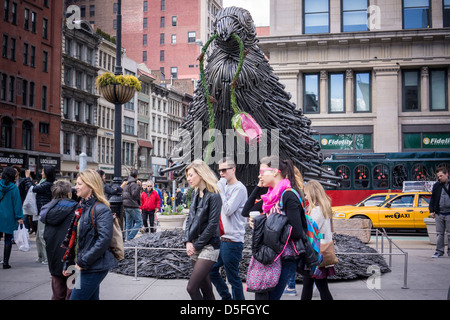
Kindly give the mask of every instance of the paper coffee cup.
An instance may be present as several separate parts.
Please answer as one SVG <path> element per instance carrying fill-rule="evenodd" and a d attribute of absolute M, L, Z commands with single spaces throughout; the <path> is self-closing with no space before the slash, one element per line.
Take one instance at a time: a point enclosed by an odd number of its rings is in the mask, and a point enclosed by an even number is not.
<path fill-rule="evenodd" d="M 253 218 L 260 215 L 260 212 L 258 211 L 251 211 L 249 215 L 251 219 L 252 218 Z"/>

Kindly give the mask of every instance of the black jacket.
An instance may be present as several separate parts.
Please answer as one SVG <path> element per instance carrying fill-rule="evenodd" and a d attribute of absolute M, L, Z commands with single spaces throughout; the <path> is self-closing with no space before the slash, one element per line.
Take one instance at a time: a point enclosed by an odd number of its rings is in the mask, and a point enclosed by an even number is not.
<path fill-rule="evenodd" d="M 129 176 L 127 185 L 124 187 L 122 195 L 123 202 L 123 206 L 126 208 L 138 208 L 140 207 L 140 203 L 141 187 L 136 183 L 136 179 L 133 177 Z"/>
<path fill-rule="evenodd" d="M 42 206 L 50 202 L 52 199 L 51 187 L 53 186 L 53 182 L 45 181 L 37 185 L 33 185 L 33 184 L 30 178 L 27 178 L 23 181 L 26 185 L 26 190 L 33 186 L 33 192 L 36 193 L 36 202 L 39 215 L 40 214 Z"/>
<path fill-rule="evenodd" d="M 199 198 L 199 191 L 197 190 L 193 196 L 189 213 L 186 223 L 185 242 L 192 242 L 196 251 L 200 251 L 205 245 L 210 244 L 216 249 L 220 249 L 219 229 L 219 225 L 222 203 L 221 197 L 219 193 L 214 193 L 208 192 L 206 188 L 203 192 L 203 198 Z"/>
<path fill-rule="evenodd" d="M 48 265 L 51 275 L 58 276 L 62 276 L 63 265 L 62 258 L 65 252 L 61 245 L 65 237 L 75 213 L 75 209 L 77 205 L 76 201 L 69 199 L 52 200 L 48 205 L 50 207 L 45 215 L 41 214 L 41 221 L 45 223 L 44 238 L 46 244 L 46 248 L 48 260 Z"/>
<path fill-rule="evenodd" d="M 438 181 L 433 186 L 432 193 L 429 204 L 429 211 L 430 213 L 434 212 L 436 214 L 440 214 L 440 200 L 442 192 L 442 189 L 445 185 Z M 448 187 L 450 190 L 450 183 Z"/>
<path fill-rule="evenodd" d="M 94 209 L 93 218 L 96 225 L 95 229 L 91 219 L 91 211 L 97 200 L 94 196 L 88 200 L 83 200 L 79 205 L 82 209 L 82 213 L 78 223 L 77 240 L 78 251 L 77 252 L 76 263 L 87 272 L 95 272 L 108 270 L 117 266 L 116 260 L 109 248 L 113 233 L 113 215 L 110 209 L 102 203 L 98 203 Z"/>

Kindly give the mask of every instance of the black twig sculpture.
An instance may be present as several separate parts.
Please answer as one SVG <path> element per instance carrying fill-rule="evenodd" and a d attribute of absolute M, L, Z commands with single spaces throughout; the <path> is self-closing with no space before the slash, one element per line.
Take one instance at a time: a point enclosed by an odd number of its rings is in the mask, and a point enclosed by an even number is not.
<path fill-rule="evenodd" d="M 181 127 L 181 142 L 172 154 L 173 169 L 177 169 L 179 173 L 184 173 L 184 169 L 195 157 L 195 147 L 199 148 L 198 141 L 202 141 L 201 149 L 206 151 L 210 142 L 215 141 L 216 147 L 203 158 L 208 158 L 213 169 L 217 168 L 214 160 L 218 160 L 225 156 L 234 156 L 237 164 L 237 178 L 247 186 L 255 186 L 258 181 L 258 160 L 265 155 L 277 154 L 283 159 L 291 159 L 307 179 L 314 178 L 332 186 L 336 185 L 336 177 L 328 175 L 326 171 L 320 167 L 322 160 L 319 143 L 312 138 L 311 122 L 295 104 L 290 102 L 291 95 L 284 90 L 285 86 L 280 83 L 264 54 L 257 44 L 255 25 L 248 10 L 236 7 L 229 7 L 219 11 L 216 17 L 214 34 L 205 46 L 199 59 L 202 67 L 207 47 L 212 44 L 205 69 L 201 74 L 202 78 L 198 83 L 188 113 Z M 240 144 L 236 142 L 231 150 L 226 148 L 226 139 L 227 129 L 233 129 L 231 122 L 236 110 L 232 106 L 232 86 L 234 91 L 236 102 L 242 112 L 247 113 L 253 117 L 265 133 L 259 140 Z M 222 141 L 212 134 L 210 138 L 204 138 L 203 134 L 209 127 L 219 130 L 223 137 Z M 194 132 L 195 121 L 200 121 L 202 125 L 202 132 Z M 182 145 L 186 146 L 186 142 L 190 142 L 191 150 L 181 152 Z M 265 150 L 266 154 L 257 153 L 257 150 Z M 242 68 L 238 70 L 239 63 L 243 61 Z M 217 148 L 217 144 L 222 144 L 223 149 Z M 218 154 L 219 149 L 224 151 Z"/>

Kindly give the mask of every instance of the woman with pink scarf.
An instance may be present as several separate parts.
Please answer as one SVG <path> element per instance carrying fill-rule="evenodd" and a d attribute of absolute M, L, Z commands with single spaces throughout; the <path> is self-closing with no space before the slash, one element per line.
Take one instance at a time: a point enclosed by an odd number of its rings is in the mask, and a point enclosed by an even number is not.
<path fill-rule="evenodd" d="M 298 169 L 294 167 L 292 161 L 288 160 L 283 160 L 276 156 L 265 157 L 260 161 L 259 182 L 249 197 L 242 211 L 243 217 L 249 217 L 250 211 L 257 211 L 267 215 L 281 213 L 279 206 L 281 199 L 283 206 L 283 213 L 288 217 L 288 222 L 292 227 L 290 239 L 295 241 L 301 238 L 306 231 L 306 219 L 302 205 L 297 194 L 300 194 L 299 182 L 296 179 L 296 172 Z M 297 261 L 295 255 L 287 255 L 282 257 L 282 271 L 277 285 L 272 291 L 264 293 L 255 293 L 255 300 L 279 300 L 281 297 L 285 288 L 290 274 L 296 270 Z M 268 188 L 267 193 L 263 194 L 265 186 Z"/>

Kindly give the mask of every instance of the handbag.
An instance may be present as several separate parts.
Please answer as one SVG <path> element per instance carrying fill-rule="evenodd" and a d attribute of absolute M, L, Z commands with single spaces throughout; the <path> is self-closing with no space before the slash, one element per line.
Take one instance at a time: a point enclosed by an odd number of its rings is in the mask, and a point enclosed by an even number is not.
<path fill-rule="evenodd" d="M 34 215 L 38 215 L 38 210 L 36 200 L 36 193 L 33 192 L 33 187 L 30 187 L 28 191 L 25 199 L 23 205 L 23 211 L 24 215 L 29 215 L 33 216 Z"/>
<path fill-rule="evenodd" d="M 334 241 L 330 241 L 330 242 L 320 244 L 320 253 L 323 257 L 322 264 L 321 262 L 320 267 L 332 266 L 338 263 L 338 258 L 336 257 L 334 245 Z M 334 232 L 333 223 L 332 224 L 332 219 L 330 219 L 331 229 L 332 232 Z"/>
<path fill-rule="evenodd" d="M 14 241 L 17 245 L 19 250 L 21 251 L 25 251 L 25 252 L 30 250 L 30 246 L 29 239 L 28 229 L 25 228 L 23 224 L 19 224 L 18 229 L 13 232 Z"/>
<path fill-rule="evenodd" d="M 281 273 L 282 266 L 281 265 L 281 259 L 277 259 L 273 263 L 265 265 L 257 260 L 252 256 L 249 264 L 246 281 L 247 285 L 247 291 L 250 292 L 259 293 L 268 292 L 274 289 L 278 283 Z"/>
<path fill-rule="evenodd" d="M 124 259 L 124 250 L 123 237 L 119 222 L 117 217 L 114 214 L 113 223 L 113 233 L 110 245 L 110 249 L 116 259 L 120 261 L 120 260 Z M 95 229 L 97 230 L 97 228 L 93 218 L 93 215 L 95 207 L 99 202 L 96 202 L 91 211 L 91 221 Z"/>

